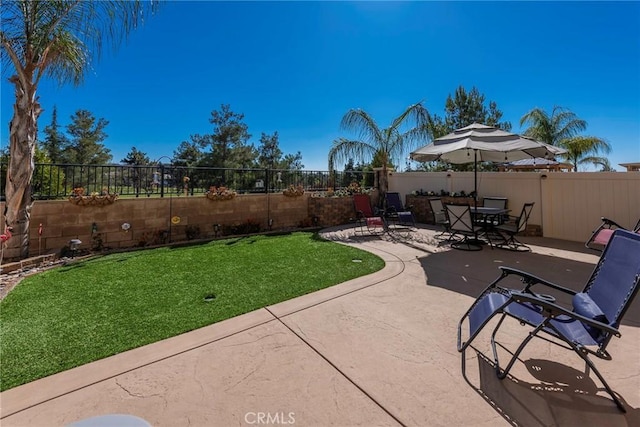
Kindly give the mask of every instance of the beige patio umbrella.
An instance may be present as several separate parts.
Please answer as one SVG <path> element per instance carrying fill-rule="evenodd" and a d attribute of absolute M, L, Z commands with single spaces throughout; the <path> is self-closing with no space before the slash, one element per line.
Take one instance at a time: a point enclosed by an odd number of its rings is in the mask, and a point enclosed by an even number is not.
<path fill-rule="evenodd" d="M 410 158 L 419 162 L 439 160 L 454 164 L 474 163 L 474 201 L 477 196 L 477 162 L 508 162 L 530 158 L 539 158 L 552 159 L 557 155 L 566 153 L 566 150 L 494 127 L 481 124 L 474 123 L 468 126 L 458 129 L 447 135 L 436 139 L 429 144 L 410 153 Z"/>

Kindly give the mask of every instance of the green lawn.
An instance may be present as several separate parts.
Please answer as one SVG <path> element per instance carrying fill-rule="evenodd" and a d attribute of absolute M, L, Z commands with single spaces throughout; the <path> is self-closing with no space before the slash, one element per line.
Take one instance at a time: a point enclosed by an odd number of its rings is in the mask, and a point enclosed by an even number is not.
<path fill-rule="evenodd" d="M 294 233 L 282 236 L 258 236 L 217 241 L 190 247 L 164 248 L 108 255 L 58 268 L 27 278 L 0 302 L 0 390 L 5 390 L 67 369 L 198 328 L 380 270 L 385 265 L 380 258 L 357 249 L 322 240 L 312 233 Z M 212 301 L 204 301 L 208 295 L 216 295 Z"/>

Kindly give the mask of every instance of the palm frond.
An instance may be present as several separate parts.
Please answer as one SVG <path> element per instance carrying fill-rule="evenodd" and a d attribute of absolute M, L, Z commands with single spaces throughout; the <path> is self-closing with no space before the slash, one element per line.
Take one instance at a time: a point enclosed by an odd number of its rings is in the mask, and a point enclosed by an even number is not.
<path fill-rule="evenodd" d="M 36 84 L 43 75 L 58 79 L 60 83 L 72 82 L 76 84 L 80 82 L 92 56 L 99 58 L 103 43 L 110 43 L 116 49 L 130 32 L 142 22 L 146 10 L 154 11 L 159 2 L 139 0 L 68 1 L 4 1 L 0 2 L 0 11 L 3 23 L 0 37 L 3 72 L 10 73 L 14 71 L 24 83 L 34 75 Z"/>
<path fill-rule="evenodd" d="M 611 147 L 609 143 L 604 140 L 604 139 L 592 136 L 575 136 L 577 137 L 568 138 L 561 141 L 561 146 L 571 152 L 581 157 L 590 155 L 607 154 L 611 153 Z"/>
<path fill-rule="evenodd" d="M 344 130 L 354 132 L 360 140 L 368 140 L 373 142 L 371 143 L 377 143 L 383 139 L 382 132 L 373 118 L 366 112 L 360 109 L 350 109 L 343 117 L 341 123 L 341 128 Z"/>
<path fill-rule="evenodd" d="M 416 127 L 420 127 L 425 126 L 429 121 L 429 114 L 426 108 L 422 104 L 421 102 L 411 105 L 399 116 L 392 121 L 390 128 L 399 130 L 402 125 L 406 122 L 410 120 L 414 123 Z"/>
<path fill-rule="evenodd" d="M 551 118 L 551 123 L 555 136 L 556 141 L 572 137 L 585 130 L 587 125 L 586 121 L 578 118 L 576 114 L 559 106 L 555 106 Z"/>
<path fill-rule="evenodd" d="M 601 171 L 614 171 L 608 159 L 604 157 L 590 156 L 592 157 L 587 157 L 580 160 L 579 164 L 591 164 L 595 166 L 599 166 L 602 168 Z"/>
<path fill-rule="evenodd" d="M 357 158 L 363 161 L 367 161 L 373 158 L 377 150 L 377 148 L 364 141 L 358 140 L 352 140 L 340 137 L 334 140 L 328 154 L 328 159 L 329 169 L 333 171 L 335 164 L 344 163 L 353 158 Z"/>

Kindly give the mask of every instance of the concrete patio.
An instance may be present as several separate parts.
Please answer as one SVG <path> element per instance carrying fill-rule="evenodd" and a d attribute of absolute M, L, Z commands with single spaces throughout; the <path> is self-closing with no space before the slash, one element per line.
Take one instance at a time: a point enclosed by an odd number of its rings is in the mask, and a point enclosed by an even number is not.
<path fill-rule="evenodd" d="M 375 253 L 386 261 L 386 267 L 380 272 L 61 373 L 0 393 L 1 426 L 59 426 L 103 414 L 130 414 L 144 419 L 154 426 L 215 426 L 284 425 L 313 426 L 487 426 L 512 425 L 535 426 L 640 425 L 640 301 L 636 300 L 621 326 L 622 339 L 614 338 L 608 349 L 614 361 L 594 360 L 606 379 L 625 404 L 628 413 L 621 414 L 593 374 L 585 376 L 584 363 L 573 353 L 538 339 L 529 345 L 507 379 L 499 381 L 485 355 L 491 357 L 488 332 L 475 339 L 479 352 L 468 350 L 464 373 L 456 344 L 458 320 L 482 289 L 498 275 L 498 266 L 507 265 L 526 270 L 574 289 L 582 289 L 598 258 L 578 243 L 539 238 L 522 238 L 532 246 L 532 253 L 515 253 L 486 247 L 480 252 L 455 251 L 439 245 L 433 229 L 420 227 L 407 236 L 355 237 L 351 228 L 327 229 L 323 236 Z M 513 349 L 529 329 L 511 323 L 503 327 L 500 342 Z"/>

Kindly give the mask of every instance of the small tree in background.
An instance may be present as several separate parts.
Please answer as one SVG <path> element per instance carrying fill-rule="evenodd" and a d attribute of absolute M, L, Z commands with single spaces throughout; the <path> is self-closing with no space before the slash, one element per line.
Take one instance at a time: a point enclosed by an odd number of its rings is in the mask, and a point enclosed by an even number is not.
<path fill-rule="evenodd" d="M 78 110 L 71 118 L 72 122 L 67 127 L 67 132 L 70 137 L 67 144 L 62 153 L 62 158 L 65 163 L 100 165 L 109 163 L 113 159 L 109 149 L 102 143 L 108 136 L 104 130 L 109 122 L 102 118 L 96 120 L 92 113 L 86 110 Z"/>
<path fill-rule="evenodd" d="M 417 143 L 426 141 L 429 135 L 428 130 L 429 113 L 421 102 L 408 107 L 404 112 L 394 119 L 387 128 L 381 129 L 370 115 L 361 109 L 351 109 L 344 116 L 341 123 L 341 129 L 351 131 L 357 135 L 357 139 L 339 138 L 334 141 L 328 156 L 329 170 L 333 172 L 334 164 L 351 159 L 358 159 L 363 162 L 371 162 L 375 160 L 383 167 L 379 187 L 383 200 L 388 188 L 387 174 L 389 165 L 396 164 L 405 153 Z"/>
<path fill-rule="evenodd" d="M 453 98 L 450 93 L 445 103 L 445 114 L 444 119 L 435 114 L 430 118 L 429 127 L 434 139 L 445 135 L 452 132 L 457 129 L 473 124 L 473 122 L 496 127 L 507 131 L 511 131 L 511 123 L 507 121 L 500 121 L 503 115 L 502 111 L 498 109 L 496 102 L 489 101 L 488 109 L 485 103 L 485 96 L 474 86 L 468 93 L 463 86 L 459 86 L 456 90 Z"/>
<path fill-rule="evenodd" d="M 502 111 L 498 109 L 496 102 L 491 101 L 486 105 L 486 97 L 474 86 L 468 93 L 463 86 L 459 86 L 456 90 L 454 96 L 449 94 L 445 103 L 445 114 L 444 118 L 437 115 L 431 116 L 428 124 L 429 130 L 434 139 L 441 137 L 452 132 L 457 129 L 465 127 L 474 123 L 478 123 L 496 127 L 506 131 L 510 131 L 512 127 L 510 122 L 506 121 L 501 121 L 503 115 Z M 435 164 L 424 166 L 422 169 L 434 171 L 451 169 L 454 170 L 471 170 L 473 165 L 462 165 Z M 495 166 L 491 164 L 481 164 L 478 165 L 479 170 L 495 170 Z"/>
<path fill-rule="evenodd" d="M 129 180 L 131 181 L 136 191 L 136 195 L 138 195 L 143 187 L 146 189 L 151 190 L 153 177 L 151 168 L 140 167 L 150 165 L 150 160 L 147 154 L 140 151 L 134 146 L 124 159 L 121 160 L 121 163 L 133 166 L 129 171 L 128 176 L 124 176 L 123 179 L 126 185 L 130 185 Z"/>
<path fill-rule="evenodd" d="M 50 125 L 46 126 L 44 130 L 45 138 L 42 144 L 42 148 L 52 163 L 60 163 L 63 161 L 62 152 L 63 148 L 68 145 L 68 139 L 59 129 L 60 127 L 57 121 L 57 109 L 54 105 L 52 113 L 52 120 Z"/>

